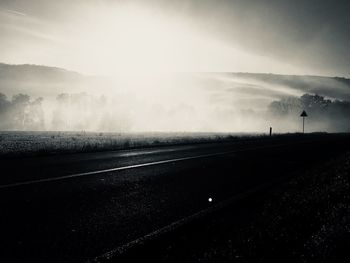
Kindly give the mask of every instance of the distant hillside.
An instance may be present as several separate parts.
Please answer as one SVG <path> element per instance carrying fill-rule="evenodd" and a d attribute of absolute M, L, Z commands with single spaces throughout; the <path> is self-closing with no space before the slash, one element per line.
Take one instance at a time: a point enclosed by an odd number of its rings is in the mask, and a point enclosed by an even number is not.
<path fill-rule="evenodd" d="M 17 93 L 24 93 L 36 96 L 48 96 L 73 89 L 76 87 L 81 87 L 88 78 L 78 73 L 59 68 L 26 64 L 24 65 L 12 65 L 0 63 L 0 92 L 4 93 L 10 96 Z"/>
<path fill-rule="evenodd" d="M 309 93 L 315 93 L 334 98 L 342 99 L 346 100 L 350 100 L 350 79 L 338 77 L 311 76 L 289 75 L 265 74 L 251 73 L 228 73 L 226 74 L 234 78 L 241 78 L 264 82 L 269 84 L 283 86 Z"/>
<path fill-rule="evenodd" d="M 68 81 L 76 81 L 81 79 L 82 75 L 78 73 L 66 70 L 61 68 L 44 66 L 27 64 L 21 65 L 12 65 L 0 63 L 0 76 L 1 80 L 13 80 L 17 79 L 19 81 L 38 80 L 46 82 L 56 82 L 58 83 Z"/>
<path fill-rule="evenodd" d="M 232 90 L 243 95 L 260 95 L 274 99 L 293 94 L 297 96 L 306 93 L 314 93 L 335 99 L 346 100 L 350 100 L 350 79 L 335 77 L 307 76 L 301 76 L 270 74 L 246 73 L 198 73 L 190 73 L 186 74 L 186 81 L 191 80 L 204 89 L 209 88 L 214 90 L 223 94 L 227 91 Z M 110 78 L 93 76 L 86 76 L 79 73 L 59 68 L 34 65 L 12 65 L 0 63 L 0 92 L 4 93 L 9 96 L 19 93 L 24 93 L 34 96 L 55 96 L 59 93 L 66 92 L 74 93 L 81 92 L 102 91 L 102 88 L 111 87 L 115 90 L 121 89 L 123 84 L 116 85 Z M 178 79 L 183 79 L 183 74 L 179 73 Z M 224 86 L 224 90 L 219 88 Z M 200 81 L 197 80 L 200 75 Z"/>

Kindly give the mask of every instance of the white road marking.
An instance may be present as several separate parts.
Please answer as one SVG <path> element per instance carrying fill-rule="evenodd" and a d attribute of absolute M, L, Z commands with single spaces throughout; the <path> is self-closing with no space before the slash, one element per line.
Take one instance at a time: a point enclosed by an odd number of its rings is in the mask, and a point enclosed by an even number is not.
<path fill-rule="evenodd" d="M 85 176 L 105 173 L 125 170 L 137 168 L 157 165 L 188 160 L 216 156 L 228 154 L 235 152 L 233 151 L 227 151 L 229 152 L 224 152 L 209 154 L 208 154 L 186 157 L 171 159 L 152 162 L 132 165 L 119 167 L 108 169 L 80 173 L 56 177 L 39 179 L 35 180 L 21 182 L 2 185 L 0 185 L 0 189 L 33 184 L 39 183 L 56 181 Z"/>
<path fill-rule="evenodd" d="M 175 148 L 160 149 L 154 150 L 137 150 L 139 151 L 132 150 L 128 150 L 125 152 L 118 153 L 116 156 L 121 157 L 127 157 L 143 155 L 155 154 L 167 152 L 172 152 L 180 150 L 186 150 L 191 149 L 196 147 L 193 146 L 185 146 L 187 147 Z"/>
<path fill-rule="evenodd" d="M 0 189 L 12 188 L 15 187 L 35 184 L 49 182 L 59 181 L 63 180 L 91 175 L 101 174 L 111 172 L 126 170 L 138 168 L 163 164 L 183 161 L 204 158 L 225 155 L 242 152 L 247 151 L 262 149 L 270 148 L 274 148 L 282 146 L 291 145 L 289 144 L 277 144 L 279 145 L 257 147 L 245 149 L 228 151 L 209 154 L 205 154 L 201 155 L 185 157 L 158 161 L 146 163 L 132 165 L 113 168 L 107 169 L 88 172 L 79 173 L 55 177 L 20 182 L 0 185 Z"/>

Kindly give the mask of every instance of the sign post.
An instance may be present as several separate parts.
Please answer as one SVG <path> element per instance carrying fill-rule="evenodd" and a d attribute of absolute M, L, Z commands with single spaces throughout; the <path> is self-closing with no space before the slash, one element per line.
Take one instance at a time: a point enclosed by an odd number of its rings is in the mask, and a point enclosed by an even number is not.
<path fill-rule="evenodd" d="M 309 117 L 308 116 L 305 110 L 304 109 L 300 116 L 301 117 L 303 118 L 303 134 L 305 130 L 305 128 L 304 130 L 305 124 L 305 117 Z"/>

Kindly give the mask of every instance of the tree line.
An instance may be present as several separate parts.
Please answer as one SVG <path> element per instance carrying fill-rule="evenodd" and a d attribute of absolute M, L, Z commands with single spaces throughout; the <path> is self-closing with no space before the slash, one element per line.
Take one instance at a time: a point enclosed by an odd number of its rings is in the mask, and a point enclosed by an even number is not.
<path fill-rule="evenodd" d="M 33 99 L 28 94 L 17 94 L 9 98 L 4 94 L 0 92 L 0 130 L 42 131 L 47 130 L 73 131 L 92 130 L 115 131 L 128 130 L 128 122 L 122 110 L 115 108 L 117 104 L 115 98 L 108 100 L 103 96 L 96 96 L 85 93 L 64 93 L 58 94 L 54 100 L 45 100 L 41 97 Z"/>
<path fill-rule="evenodd" d="M 285 119 L 298 118 L 300 114 L 303 110 L 307 111 L 309 124 L 322 128 L 326 131 L 335 132 L 350 132 L 350 101 L 331 100 L 319 95 L 305 94 L 300 97 L 286 97 L 277 101 L 274 101 L 269 104 L 268 110 L 272 115 L 278 119 Z"/>
<path fill-rule="evenodd" d="M 8 99 L 6 95 L 0 92 L 0 130 L 45 130 L 44 111 L 42 106 L 43 98 L 41 97 L 32 100 L 29 95 L 23 94 L 17 94 Z"/>
<path fill-rule="evenodd" d="M 55 100 L 43 105 L 44 99 L 40 97 L 33 99 L 28 94 L 16 94 L 9 99 L 5 94 L 0 93 L 0 130 L 26 130 L 30 131 L 41 130 L 88 130 L 119 131 L 128 131 L 130 120 L 125 112 L 125 108 L 118 108 L 118 98 L 109 98 L 109 101 L 103 96 L 95 96 L 84 93 L 78 93 L 74 94 L 62 93 L 56 96 Z M 308 125 L 315 131 L 346 132 L 350 132 L 350 101 L 331 100 L 319 95 L 304 94 L 300 97 L 287 97 L 271 102 L 268 107 L 266 116 L 270 116 L 270 120 L 274 122 L 273 126 L 277 126 L 284 127 L 286 131 L 295 129 L 299 124 L 299 115 L 304 109 L 308 114 Z M 260 118 L 266 113 L 262 112 L 255 116 Z"/>

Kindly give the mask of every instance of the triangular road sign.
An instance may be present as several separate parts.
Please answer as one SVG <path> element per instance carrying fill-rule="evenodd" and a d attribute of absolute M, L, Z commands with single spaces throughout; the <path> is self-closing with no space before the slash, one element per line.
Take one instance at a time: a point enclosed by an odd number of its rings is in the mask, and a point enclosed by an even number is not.
<path fill-rule="evenodd" d="M 301 117 L 307 117 L 308 116 L 305 110 L 304 109 L 300 116 Z"/>

